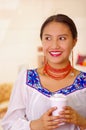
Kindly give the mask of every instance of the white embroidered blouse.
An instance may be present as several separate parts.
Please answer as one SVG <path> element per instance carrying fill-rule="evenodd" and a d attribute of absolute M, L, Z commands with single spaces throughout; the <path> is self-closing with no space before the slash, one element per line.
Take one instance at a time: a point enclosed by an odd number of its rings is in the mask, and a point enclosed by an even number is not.
<path fill-rule="evenodd" d="M 22 70 L 19 75 L 16 82 L 15 83 L 11 96 L 8 110 L 6 114 L 2 120 L 2 124 L 3 130 L 30 130 L 30 121 L 33 120 L 40 118 L 40 117 L 44 112 L 50 108 L 50 96 L 55 93 L 62 94 L 66 96 L 68 100 L 68 105 L 75 109 L 79 113 L 84 117 L 86 118 L 86 73 L 84 72 L 80 72 L 80 74 L 79 74 L 71 85 L 59 90 L 54 92 L 54 93 L 51 92 L 47 89 L 43 88 L 43 87 L 40 81 L 40 78 L 35 68 L 32 70 Z M 56 130 L 79 130 L 79 127 L 74 125 L 75 124 L 66 124 L 61 126 Z"/>

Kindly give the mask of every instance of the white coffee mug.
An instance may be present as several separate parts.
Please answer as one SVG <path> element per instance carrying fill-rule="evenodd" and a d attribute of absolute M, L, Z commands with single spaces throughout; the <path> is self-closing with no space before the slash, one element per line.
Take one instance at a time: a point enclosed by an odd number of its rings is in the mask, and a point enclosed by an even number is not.
<path fill-rule="evenodd" d="M 67 100 L 66 96 L 65 96 L 61 94 L 54 94 L 56 95 L 52 95 L 50 99 L 51 99 L 51 107 L 55 107 L 56 105 L 57 108 L 54 112 L 53 110 L 53 115 L 56 116 L 58 116 L 60 111 L 62 111 L 64 106 L 67 106 Z"/>

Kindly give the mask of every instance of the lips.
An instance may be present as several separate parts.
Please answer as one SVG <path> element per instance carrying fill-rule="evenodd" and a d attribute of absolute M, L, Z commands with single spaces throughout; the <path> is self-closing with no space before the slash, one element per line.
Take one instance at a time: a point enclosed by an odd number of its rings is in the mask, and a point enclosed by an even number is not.
<path fill-rule="evenodd" d="M 63 53 L 60 51 L 50 51 L 50 53 L 49 51 L 50 55 L 56 57 L 61 55 Z"/>

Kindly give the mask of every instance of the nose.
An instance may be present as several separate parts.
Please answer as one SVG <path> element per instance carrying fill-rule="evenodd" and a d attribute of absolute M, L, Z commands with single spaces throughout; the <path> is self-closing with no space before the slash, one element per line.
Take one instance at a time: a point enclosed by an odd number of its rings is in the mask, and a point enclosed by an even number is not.
<path fill-rule="evenodd" d="M 57 39 L 56 39 L 54 40 L 53 40 L 52 44 L 52 48 L 60 48 L 59 44 Z"/>

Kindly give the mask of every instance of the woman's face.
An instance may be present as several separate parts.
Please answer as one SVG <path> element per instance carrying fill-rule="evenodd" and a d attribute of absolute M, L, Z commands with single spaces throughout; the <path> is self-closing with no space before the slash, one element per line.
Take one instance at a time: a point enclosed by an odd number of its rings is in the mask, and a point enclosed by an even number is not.
<path fill-rule="evenodd" d="M 42 37 L 42 41 L 44 56 L 45 56 L 47 61 L 52 64 L 64 64 L 68 62 L 69 58 L 69 56 L 74 45 L 75 45 L 76 41 L 77 40 L 73 39 L 72 34 L 69 28 L 66 24 L 58 22 L 52 22 L 48 24 L 47 24 L 43 31 Z"/>

